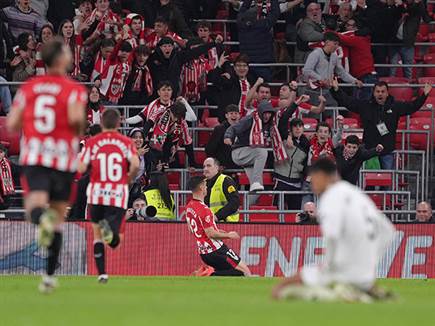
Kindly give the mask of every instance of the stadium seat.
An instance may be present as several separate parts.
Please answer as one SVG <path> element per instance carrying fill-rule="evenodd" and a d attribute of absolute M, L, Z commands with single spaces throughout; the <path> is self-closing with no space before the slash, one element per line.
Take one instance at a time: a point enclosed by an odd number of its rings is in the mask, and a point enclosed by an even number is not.
<path fill-rule="evenodd" d="M 202 165 L 204 161 L 207 157 L 207 155 L 205 151 L 194 151 L 195 160 L 197 164 L 201 164 Z"/>
<path fill-rule="evenodd" d="M 425 23 L 421 23 L 423 24 L 420 24 L 418 32 L 421 36 L 428 38 L 430 31 L 430 25 Z"/>
<path fill-rule="evenodd" d="M 286 213 L 288 214 L 284 214 L 284 222 L 287 223 L 295 223 L 296 221 L 296 213 Z"/>
<path fill-rule="evenodd" d="M 209 131 L 198 131 L 198 146 L 203 147 L 208 144 L 211 134 L 211 132 Z"/>
<path fill-rule="evenodd" d="M 179 184 L 169 184 L 169 189 L 172 191 L 180 190 L 179 188 Z"/>
<path fill-rule="evenodd" d="M 360 128 L 358 120 L 353 118 L 344 118 L 343 123 L 343 128 L 344 130 L 349 129 L 356 129 Z M 333 127 L 333 122 L 332 118 L 329 118 L 325 120 L 331 127 L 332 129 Z"/>
<path fill-rule="evenodd" d="M 366 187 L 370 186 L 371 187 L 380 186 L 387 187 L 391 187 L 392 185 L 392 173 L 388 172 L 384 172 L 380 173 L 376 172 L 367 172 L 365 173 L 364 174 L 364 183 Z"/>
<path fill-rule="evenodd" d="M 0 117 L 0 141 L 1 141 L 5 144 L 8 149 L 8 155 L 11 156 L 19 155 L 20 151 L 20 133 L 13 132 L 9 132 L 6 127 L 6 117 Z"/>
<path fill-rule="evenodd" d="M 369 194 L 369 196 L 378 208 L 382 210 L 383 208 L 387 209 L 391 207 L 391 195 L 385 194 Z"/>
<path fill-rule="evenodd" d="M 269 206 L 273 205 L 273 195 L 260 195 L 256 203 L 258 205 L 265 206 Z"/>
<path fill-rule="evenodd" d="M 167 175 L 168 180 L 169 184 L 179 184 L 181 179 L 181 173 L 179 172 L 168 172 Z"/>
<path fill-rule="evenodd" d="M 401 101 L 407 101 L 411 100 L 413 96 L 413 92 L 412 88 L 408 87 L 390 87 L 389 90 L 389 94 L 393 96 L 396 100 Z M 389 84 L 408 84 L 409 80 L 405 78 L 401 77 L 383 77 L 379 79 L 386 82 Z"/>
<path fill-rule="evenodd" d="M 412 114 L 412 117 L 415 118 L 419 117 L 430 118 L 432 117 L 432 111 L 435 105 L 435 97 L 429 97 L 426 101 L 424 105 L 420 108 L 420 110 Z"/>
<path fill-rule="evenodd" d="M 238 174 L 237 172 L 238 182 L 240 186 L 246 185 L 250 185 L 249 180 L 246 174 L 247 173 L 242 172 L 239 172 Z"/>
<path fill-rule="evenodd" d="M 412 118 L 411 121 L 410 126 L 410 130 L 421 131 L 430 131 L 432 125 L 432 121 L 430 117 L 424 118 L 426 117 L 419 117 L 415 118 Z M 413 134 L 411 133 L 410 137 L 410 141 L 411 145 L 414 149 L 421 150 L 426 150 L 427 146 L 428 136 L 427 134 Z"/>
<path fill-rule="evenodd" d="M 239 185 L 241 186 L 246 185 L 250 185 L 250 183 L 247 175 L 243 172 L 238 172 L 237 175 L 239 181 Z M 268 172 L 264 172 L 263 175 L 263 183 L 265 186 L 274 184 L 272 173 Z"/>
<path fill-rule="evenodd" d="M 279 221 L 279 215 L 276 213 L 263 213 L 265 214 L 259 213 L 252 213 L 248 215 L 249 217 L 249 221 L 252 222 L 273 222 L 278 223 Z M 250 210 L 277 210 L 277 206 L 262 206 L 254 205 L 250 207 Z"/>
<path fill-rule="evenodd" d="M 219 121 L 218 118 L 214 117 L 208 117 L 204 119 L 204 124 L 206 127 L 213 128 L 218 125 L 219 125 Z"/>

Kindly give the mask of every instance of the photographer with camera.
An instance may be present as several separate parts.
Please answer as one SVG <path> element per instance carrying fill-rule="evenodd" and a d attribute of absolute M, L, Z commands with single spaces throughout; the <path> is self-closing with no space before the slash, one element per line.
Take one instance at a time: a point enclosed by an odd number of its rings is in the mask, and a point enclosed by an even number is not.
<path fill-rule="evenodd" d="M 303 205 L 303 212 L 296 215 L 296 223 L 301 224 L 309 225 L 312 224 L 318 224 L 316 214 L 317 216 L 317 210 L 316 205 L 312 202 L 308 202 Z"/>
<path fill-rule="evenodd" d="M 127 209 L 126 213 L 125 218 L 128 221 L 156 221 L 155 214 L 156 216 L 157 211 L 155 207 L 151 206 L 147 206 L 146 203 L 145 199 L 142 197 L 140 197 L 135 200 L 134 201 L 132 207 Z"/>

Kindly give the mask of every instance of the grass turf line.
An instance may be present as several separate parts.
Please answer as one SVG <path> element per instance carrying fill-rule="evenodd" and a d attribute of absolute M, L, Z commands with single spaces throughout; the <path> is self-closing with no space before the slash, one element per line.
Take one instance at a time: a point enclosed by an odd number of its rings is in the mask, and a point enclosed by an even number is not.
<path fill-rule="evenodd" d="M 400 294 L 399 302 L 379 303 L 369 305 L 355 304 L 289 302 L 276 302 L 270 299 L 270 290 L 279 279 L 263 278 L 204 278 L 182 277 L 111 277 L 107 285 L 98 284 L 95 277 L 59 277 L 60 287 L 52 295 L 43 295 L 38 293 L 36 288 L 40 277 L 22 276 L 0 276 L 0 325 L 103 325 L 107 326 L 122 325 L 207 325 L 265 325 L 311 325 L 322 326 L 326 325 L 343 326 L 408 325 L 435 326 L 435 280 L 384 280 L 380 282 Z"/>

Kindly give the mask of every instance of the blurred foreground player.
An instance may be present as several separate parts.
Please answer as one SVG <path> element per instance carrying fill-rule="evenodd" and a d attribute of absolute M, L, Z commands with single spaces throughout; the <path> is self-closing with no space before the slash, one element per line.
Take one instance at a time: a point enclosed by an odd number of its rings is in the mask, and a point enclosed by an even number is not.
<path fill-rule="evenodd" d="M 8 129 L 16 131 L 23 130 L 20 152 L 20 163 L 23 167 L 22 184 L 25 191 L 24 202 L 27 218 L 38 227 L 40 245 L 48 249 L 47 269 L 39 288 L 41 292 L 51 292 L 57 284 L 54 274 L 62 244 L 62 235 L 60 226 L 63 221 L 70 197 L 73 180 L 77 167 L 77 156 L 79 148 L 79 137 L 84 131 L 86 119 L 85 111 L 87 99 L 87 92 L 85 88 L 66 76 L 72 64 L 72 55 L 68 46 L 63 44 L 63 40 L 56 39 L 45 44 L 41 54 L 47 69 L 47 75 L 32 78 L 18 90 L 14 100 L 12 109 L 7 121 Z"/>
<path fill-rule="evenodd" d="M 129 189 L 129 184 L 136 175 L 139 167 L 139 160 L 133 140 L 121 134 L 117 130 L 120 126 L 121 117 L 118 110 L 112 109 L 106 109 L 102 115 L 102 133 L 88 139 L 82 152 L 78 171 L 84 174 L 90 166 L 90 182 L 87 189 L 88 214 L 92 223 L 94 234 L 94 256 L 99 276 L 97 280 L 101 283 L 107 283 L 108 279 L 105 269 L 105 250 L 103 241 L 114 250 L 120 243 L 123 223 L 128 203 Z"/>
<path fill-rule="evenodd" d="M 303 267 L 299 274 L 291 278 L 286 279 L 273 290 L 273 296 L 277 299 L 291 298 L 296 299 L 333 301 L 337 300 L 370 302 L 375 298 L 385 297 L 386 293 L 375 286 L 377 264 L 392 240 L 394 233 L 394 228 L 391 222 L 377 209 L 372 201 L 356 187 L 345 181 L 339 180 L 336 164 L 326 158 L 321 158 L 311 166 L 312 188 L 314 193 L 321 196 L 318 209 L 318 216 L 321 230 L 325 243 L 325 261 L 323 265 Z"/>
<path fill-rule="evenodd" d="M 190 230 L 194 236 L 197 244 L 199 253 L 202 260 L 208 267 L 196 274 L 200 276 L 250 276 L 251 274 L 247 266 L 234 251 L 226 246 L 221 240 L 224 239 L 240 239 L 239 235 L 235 231 L 226 232 L 217 228 L 214 215 L 210 209 L 205 205 L 204 200 L 207 193 L 207 188 L 205 176 L 194 176 L 189 180 L 188 187 L 192 192 L 193 198 L 186 207 L 186 219 Z"/>

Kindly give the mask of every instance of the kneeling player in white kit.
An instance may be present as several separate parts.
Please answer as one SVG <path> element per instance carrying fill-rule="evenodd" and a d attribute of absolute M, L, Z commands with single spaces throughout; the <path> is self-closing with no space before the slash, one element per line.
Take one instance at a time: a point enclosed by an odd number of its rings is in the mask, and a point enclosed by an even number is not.
<path fill-rule="evenodd" d="M 321 230 L 325 243 L 325 262 L 318 266 L 305 266 L 296 276 L 286 279 L 274 288 L 272 295 L 275 299 L 294 298 L 312 300 L 337 300 L 369 302 L 374 298 L 383 297 L 385 293 L 381 293 L 380 289 L 375 286 L 377 264 L 391 242 L 394 234 L 394 228 L 392 224 L 376 207 L 369 197 L 358 188 L 345 181 L 339 179 L 335 163 L 328 159 L 322 157 L 311 168 L 311 181 L 313 192 L 320 197 L 318 212 L 318 217 Z"/>

